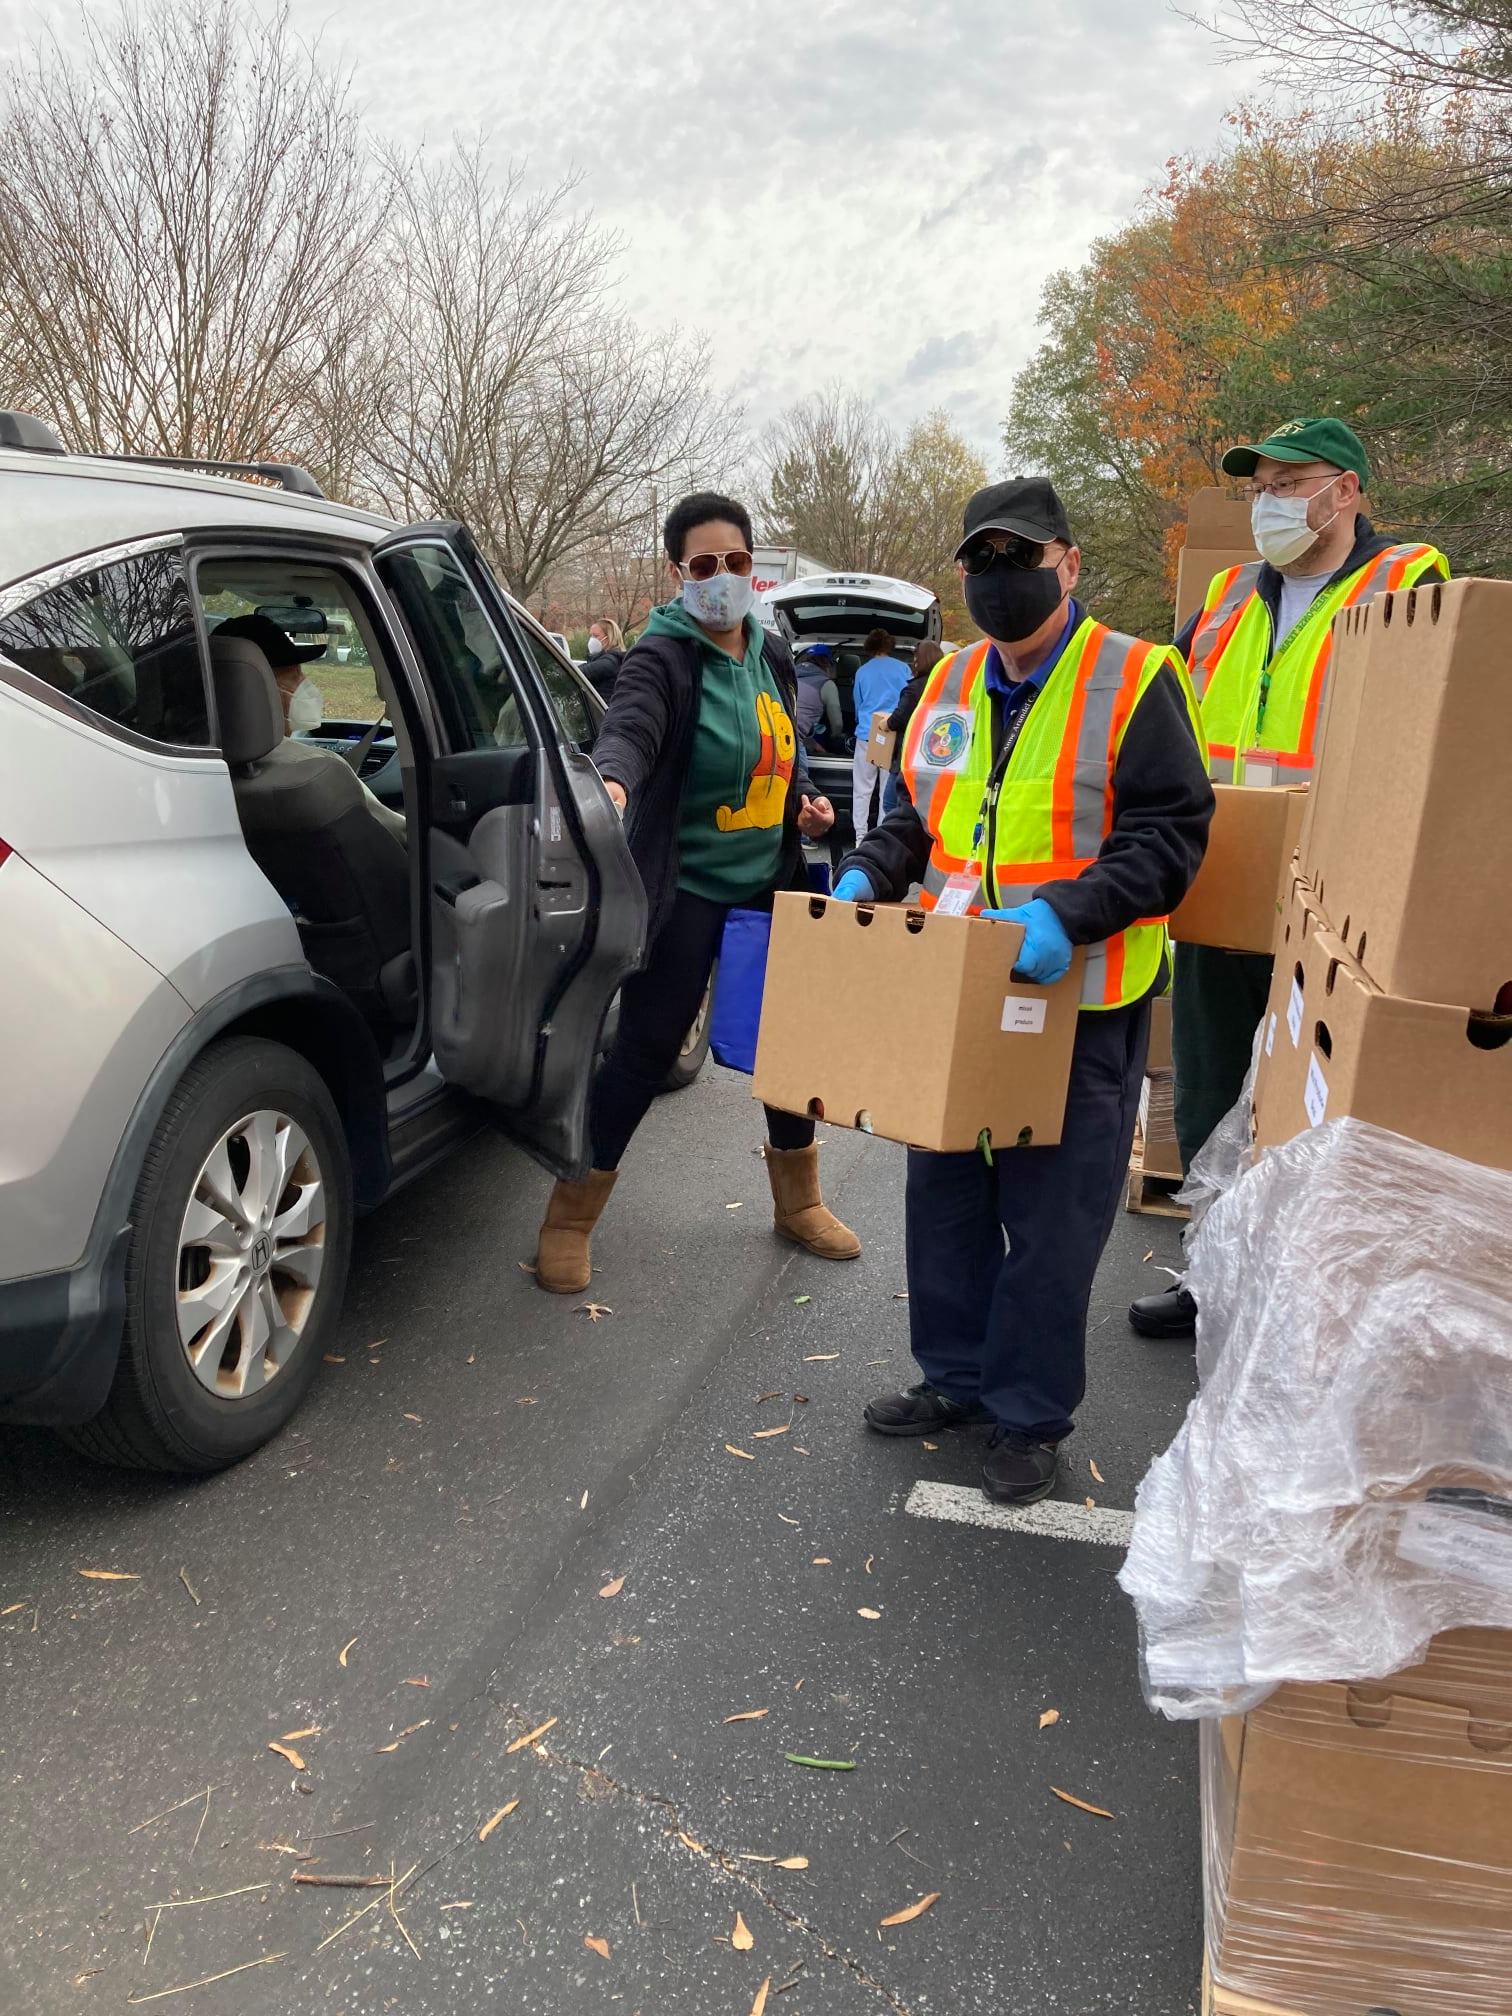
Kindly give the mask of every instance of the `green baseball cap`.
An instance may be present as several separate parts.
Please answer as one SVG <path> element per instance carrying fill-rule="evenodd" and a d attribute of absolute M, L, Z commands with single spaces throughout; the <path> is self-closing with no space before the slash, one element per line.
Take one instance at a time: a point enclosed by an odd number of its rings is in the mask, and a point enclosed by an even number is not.
<path fill-rule="evenodd" d="M 1341 421 L 1331 418 L 1302 418 L 1285 422 L 1260 444 L 1232 446 L 1223 456 L 1221 466 L 1225 475 L 1252 477 L 1260 457 L 1299 463 L 1318 461 L 1356 473 L 1363 489 L 1369 482 L 1369 465 L 1364 445 L 1354 431 Z"/>

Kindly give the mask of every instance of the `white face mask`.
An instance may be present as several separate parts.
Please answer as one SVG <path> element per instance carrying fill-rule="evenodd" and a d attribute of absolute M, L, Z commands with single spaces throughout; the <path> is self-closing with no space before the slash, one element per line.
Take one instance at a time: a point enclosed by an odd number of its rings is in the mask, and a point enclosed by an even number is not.
<path fill-rule="evenodd" d="M 1278 497 L 1267 491 L 1253 501 L 1251 519 L 1254 542 L 1263 559 L 1278 568 L 1283 568 L 1301 557 L 1322 535 L 1339 515 L 1338 509 L 1319 527 L 1310 526 L 1308 515 L 1311 499 L 1299 497 Z"/>
<path fill-rule="evenodd" d="M 289 729 L 291 733 L 318 729 L 323 723 L 323 697 L 319 688 L 307 676 L 303 676 L 289 702 Z"/>
<path fill-rule="evenodd" d="M 729 632 L 742 625 L 754 599 L 753 581 L 749 576 L 736 576 L 722 570 L 706 581 L 684 581 L 681 593 L 685 609 L 693 619 L 715 634 Z"/>
<path fill-rule="evenodd" d="M 604 648 L 602 640 L 596 636 L 590 636 L 587 645 L 587 654 L 590 659 L 602 654 Z"/>

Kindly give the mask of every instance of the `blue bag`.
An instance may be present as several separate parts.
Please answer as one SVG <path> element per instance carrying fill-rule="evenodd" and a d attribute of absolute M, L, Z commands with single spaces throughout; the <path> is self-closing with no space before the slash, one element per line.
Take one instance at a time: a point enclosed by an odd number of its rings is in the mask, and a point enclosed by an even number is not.
<path fill-rule="evenodd" d="M 729 911 L 724 928 L 710 1021 L 710 1047 L 717 1062 L 749 1075 L 754 1068 L 767 961 L 771 921 L 770 912 L 736 908 Z"/>

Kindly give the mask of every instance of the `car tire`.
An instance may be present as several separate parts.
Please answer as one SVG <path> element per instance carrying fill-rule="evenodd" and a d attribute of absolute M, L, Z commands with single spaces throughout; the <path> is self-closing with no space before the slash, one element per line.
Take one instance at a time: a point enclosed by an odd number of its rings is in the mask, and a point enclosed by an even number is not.
<path fill-rule="evenodd" d="M 697 1014 L 685 1037 L 678 1057 L 663 1084 L 663 1092 L 671 1092 L 686 1088 L 698 1077 L 709 1055 L 711 1030 L 711 1009 L 718 968 L 716 961 Z"/>
<path fill-rule="evenodd" d="M 189 1068 L 172 1095 L 144 1161 L 133 1204 L 126 1270 L 126 1320 L 119 1364 L 103 1410 L 90 1423 L 63 1432 L 71 1446 L 96 1460 L 125 1467 L 204 1475 L 239 1461 L 272 1437 L 296 1411 L 312 1382 L 339 1318 L 350 1263 L 353 1213 L 350 1155 L 335 1103 L 322 1078 L 300 1054 L 270 1040 L 236 1037 L 211 1045 Z"/>

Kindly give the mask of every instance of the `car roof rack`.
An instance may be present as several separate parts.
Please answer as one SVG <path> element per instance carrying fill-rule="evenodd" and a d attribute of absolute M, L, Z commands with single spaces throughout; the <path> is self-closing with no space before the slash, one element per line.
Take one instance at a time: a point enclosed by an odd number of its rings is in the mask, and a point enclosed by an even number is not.
<path fill-rule="evenodd" d="M 84 450 L 84 459 L 111 460 L 216 475 L 254 476 L 290 492 L 322 500 L 325 493 L 312 475 L 301 466 L 277 462 L 242 461 L 136 454 L 93 454 Z M 0 448 L 62 455 L 68 452 L 54 430 L 36 416 L 0 409 Z"/>

